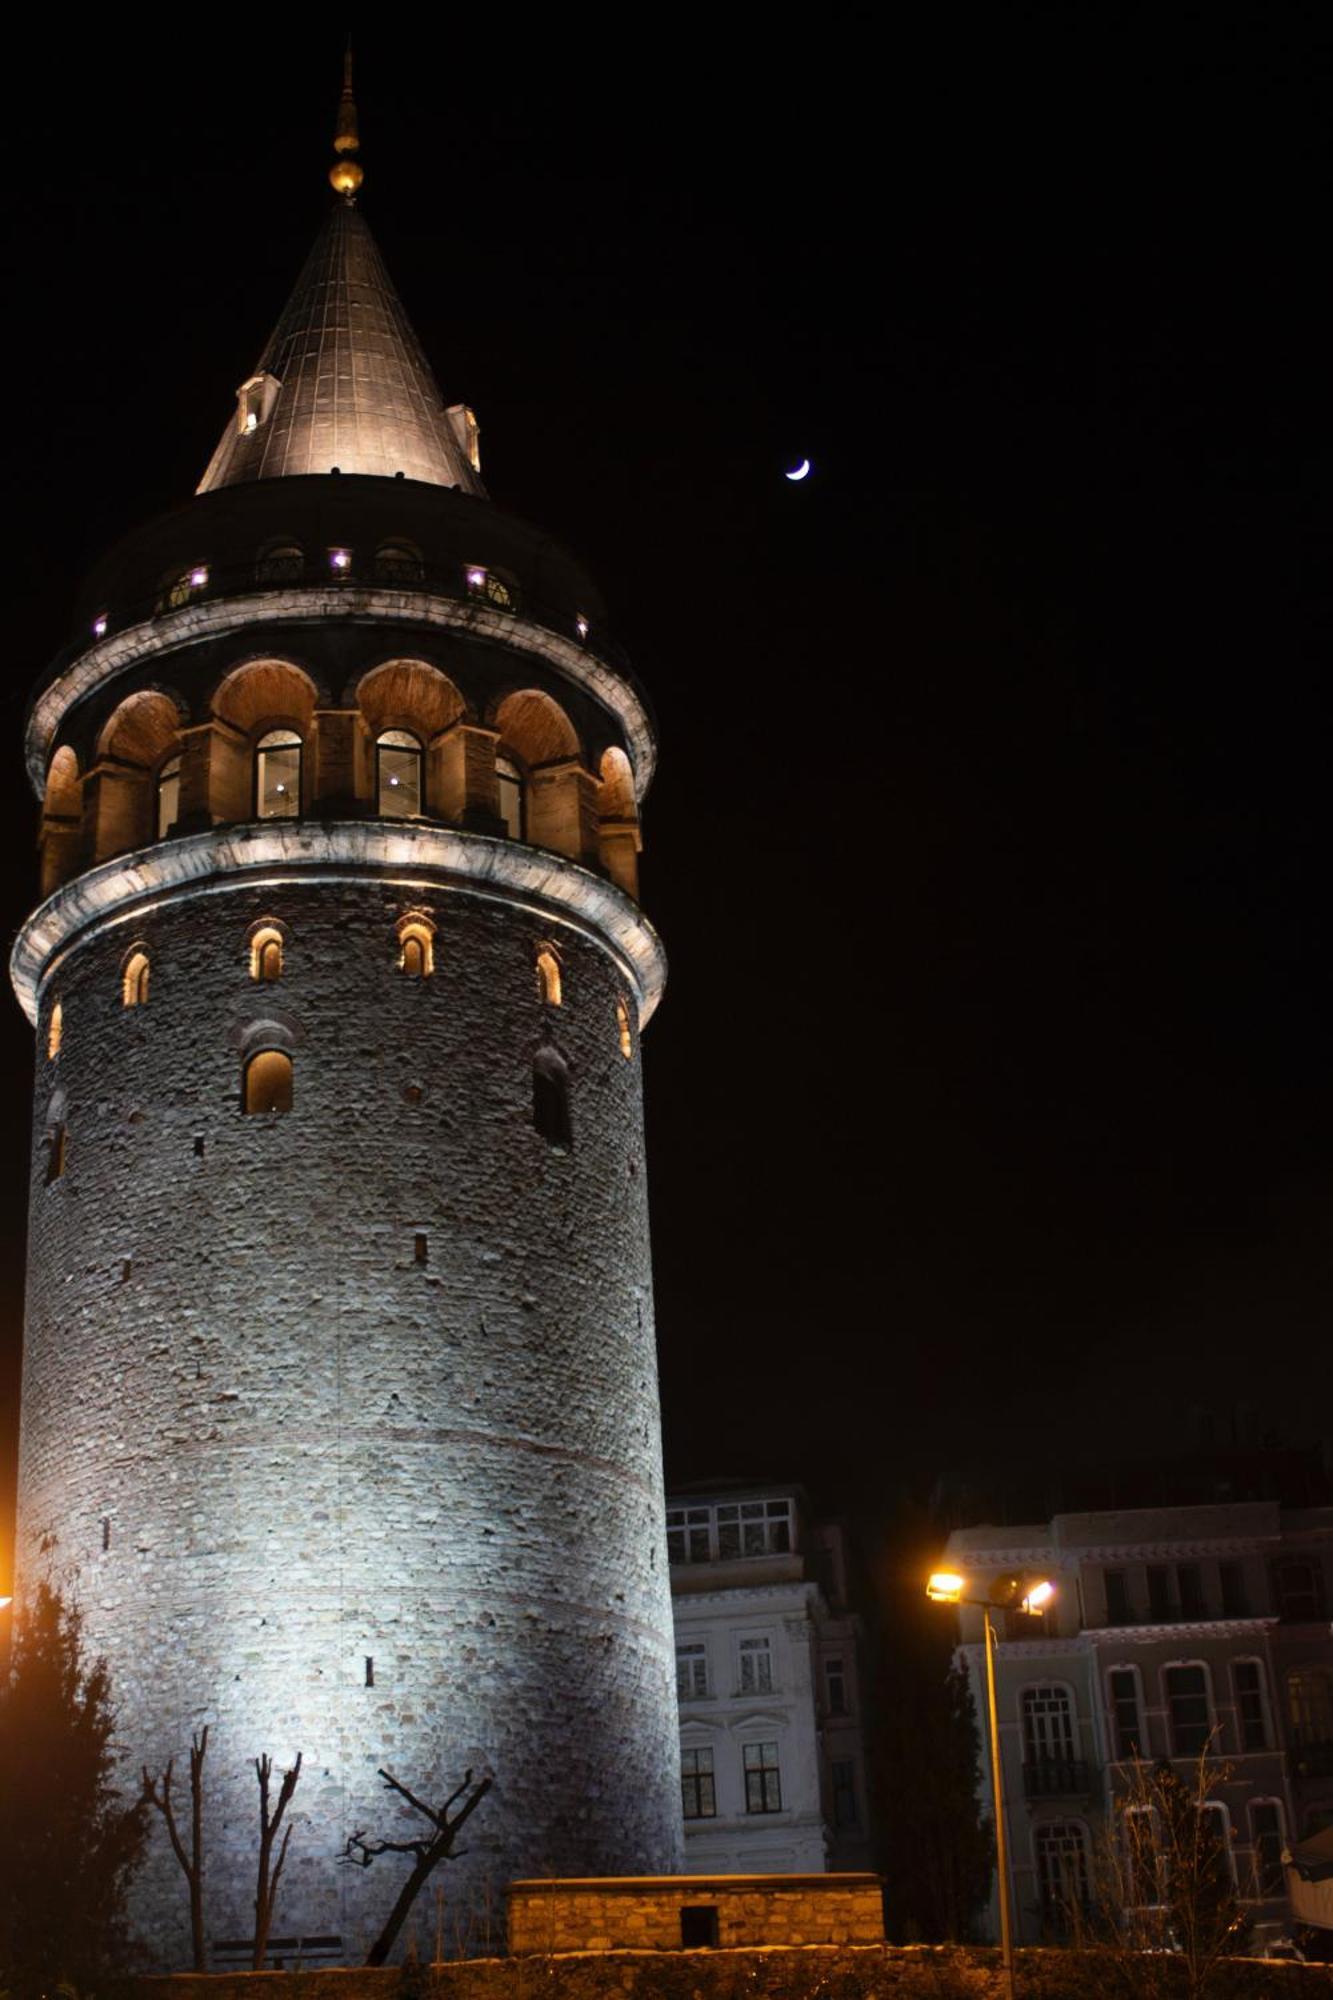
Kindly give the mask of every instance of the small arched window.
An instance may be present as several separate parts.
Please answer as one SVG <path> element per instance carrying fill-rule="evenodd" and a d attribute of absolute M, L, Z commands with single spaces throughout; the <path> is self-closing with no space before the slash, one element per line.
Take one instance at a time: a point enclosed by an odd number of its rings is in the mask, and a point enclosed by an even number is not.
<path fill-rule="evenodd" d="M 504 824 L 506 837 L 522 841 L 525 836 L 525 789 L 522 774 L 513 759 L 505 755 L 496 755 L 496 770 L 499 815 Z"/>
<path fill-rule="evenodd" d="M 621 1055 L 628 1061 L 633 1055 L 633 1039 L 629 1011 L 624 999 L 620 996 L 616 1003 L 616 1012 L 618 1043 Z"/>
<path fill-rule="evenodd" d="M 49 1061 L 53 1061 L 59 1056 L 63 1035 L 63 1005 L 58 999 L 52 1009 L 48 1021 L 47 1044 L 47 1056 Z"/>
<path fill-rule="evenodd" d="M 278 543 L 262 552 L 256 564 L 256 581 L 262 584 L 276 584 L 301 581 L 304 574 L 304 552 L 300 545 L 293 543 Z"/>
<path fill-rule="evenodd" d="M 515 607 L 515 593 L 513 587 L 496 572 L 483 566 L 474 564 L 466 567 L 465 576 L 468 593 L 498 608 L 512 611 Z"/>
<path fill-rule="evenodd" d="M 1039 1890 L 1044 1914 L 1061 1926 L 1075 1921 L 1089 1906 L 1089 1883 L 1087 1829 L 1081 1821 L 1049 1821 L 1040 1823 L 1034 1830 L 1033 1839 Z"/>
<path fill-rule="evenodd" d="M 142 949 L 135 949 L 126 962 L 122 976 L 122 1003 L 125 1008 L 146 1005 L 149 999 L 150 963 L 148 956 Z"/>
<path fill-rule="evenodd" d="M 207 564 L 199 563 L 177 576 L 168 583 L 159 602 L 159 609 L 164 610 L 179 608 L 187 604 L 208 586 L 209 572 Z"/>
<path fill-rule="evenodd" d="M 156 782 L 156 799 L 155 830 L 157 839 L 165 839 L 177 821 L 179 808 L 181 757 L 176 753 L 166 759 L 159 770 Z"/>
<path fill-rule="evenodd" d="M 302 760 L 302 738 L 292 729 L 274 729 L 260 738 L 256 750 L 255 795 L 257 817 L 293 817 L 299 815 L 301 808 Z"/>
<path fill-rule="evenodd" d="M 400 728 L 381 732 L 376 741 L 378 810 L 383 817 L 409 817 L 419 815 L 423 807 L 423 778 L 424 756 L 420 740 L 412 733 Z"/>
<path fill-rule="evenodd" d="M 411 918 L 403 921 L 398 928 L 399 948 L 398 967 L 407 977 L 422 978 L 430 976 L 434 972 L 433 949 L 434 928 L 425 918 Z"/>
<path fill-rule="evenodd" d="M 280 1114 L 290 1112 L 293 1104 L 293 1065 L 290 1056 L 282 1050 L 263 1049 L 250 1056 L 245 1063 L 243 1081 L 243 1109 L 246 1114 Z"/>
<path fill-rule="evenodd" d="M 536 965 L 540 993 L 544 1004 L 558 1008 L 562 1003 L 562 992 L 561 969 L 559 958 L 551 948 L 545 947 L 537 954 Z"/>
<path fill-rule="evenodd" d="M 544 1045 L 533 1060 L 533 1117 L 535 1129 L 555 1151 L 566 1152 L 572 1148 L 572 1130 L 569 1099 L 569 1073 L 567 1064 L 554 1047 Z"/>
<path fill-rule="evenodd" d="M 254 981 L 273 982 L 281 978 L 283 969 L 283 934 L 275 925 L 265 925 L 254 931 L 250 941 L 250 976 Z"/>
<path fill-rule="evenodd" d="M 424 580 L 424 565 L 419 551 L 409 541 L 383 543 L 376 553 L 375 568 L 377 579 L 391 585 L 409 585 Z"/>

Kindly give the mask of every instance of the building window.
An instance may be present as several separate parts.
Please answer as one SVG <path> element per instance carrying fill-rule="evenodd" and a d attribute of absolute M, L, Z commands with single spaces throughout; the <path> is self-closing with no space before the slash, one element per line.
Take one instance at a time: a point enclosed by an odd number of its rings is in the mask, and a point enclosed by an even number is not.
<path fill-rule="evenodd" d="M 1219 1803 L 1210 1802 L 1198 1807 L 1199 1841 L 1199 1875 L 1205 1882 L 1210 1878 L 1215 1889 L 1224 1895 L 1235 1886 L 1235 1869 L 1230 1836 L 1230 1823 L 1226 1808 Z"/>
<path fill-rule="evenodd" d="M 209 576 L 208 567 L 203 563 L 195 565 L 172 580 L 167 586 L 159 605 L 161 609 L 168 610 L 182 607 L 190 602 L 194 596 L 207 587 Z"/>
<path fill-rule="evenodd" d="M 253 933 L 250 940 L 250 975 L 253 981 L 273 983 L 282 977 L 283 966 L 283 935 L 276 926 L 268 925 L 260 928 Z"/>
<path fill-rule="evenodd" d="M 1168 1667 L 1162 1672 L 1170 1718 L 1172 1756 L 1201 1756 L 1207 1750 L 1211 1729 L 1206 1673 L 1203 1666 L 1190 1664 Z"/>
<path fill-rule="evenodd" d="M 1325 1615 L 1322 1573 L 1314 1562 L 1306 1559 L 1288 1559 L 1277 1563 L 1275 1570 L 1279 1615 L 1283 1622 L 1321 1622 Z"/>
<path fill-rule="evenodd" d="M 1162 1623 L 1171 1621 L 1171 1610 L 1169 1584 L 1169 1572 L 1164 1566 L 1154 1565 L 1148 1567 L 1146 1574 L 1150 1620 L 1155 1623 Z"/>
<path fill-rule="evenodd" d="M 423 790 L 424 753 L 419 739 L 407 730 L 395 729 L 382 732 L 376 742 L 378 811 L 381 817 L 413 817 L 423 812 Z"/>
<path fill-rule="evenodd" d="M 1024 1764 L 1068 1767 L 1074 1759 L 1074 1738 L 1072 1704 L 1069 1690 L 1058 1684 L 1044 1684 L 1025 1688 L 1021 1697 Z"/>
<path fill-rule="evenodd" d="M 1267 1732 L 1264 1706 L 1261 1664 L 1256 1660 L 1233 1662 L 1232 1673 L 1236 1702 L 1240 1748 L 1246 1752 L 1264 1750 L 1267 1746 Z"/>
<path fill-rule="evenodd" d="M 66 1128 L 63 1120 L 49 1126 L 46 1138 L 47 1152 L 47 1161 L 45 1175 L 45 1184 L 50 1185 L 62 1177 L 66 1166 Z"/>
<path fill-rule="evenodd" d="M 150 967 L 149 958 L 144 951 L 135 949 L 126 961 L 122 975 L 122 1004 L 125 1008 L 146 1005 L 149 999 Z"/>
<path fill-rule="evenodd" d="M 773 1686 L 771 1645 L 767 1637 L 752 1637 L 739 1640 L 739 1692 L 751 1694 L 772 1692 Z"/>
<path fill-rule="evenodd" d="M 512 587 L 495 572 L 475 563 L 466 567 L 465 578 L 469 594 L 499 608 L 513 611 L 515 604 L 515 595 Z"/>
<path fill-rule="evenodd" d="M 246 1061 L 244 1073 L 243 1108 L 246 1114 L 291 1112 L 293 1102 L 293 1063 L 284 1051 L 268 1049 L 257 1052 Z"/>
<path fill-rule="evenodd" d="M 256 581 L 262 584 L 300 583 L 304 574 L 304 553 L 299 544 L 285 543 L 272 546 L 261 554 L 256 564 Z"/>
<path fill-rule="evenodd" d="M 667 1510 L 667 1538 L 669 1563 L 698 1562 L 706 1563 L 712 1559 L 711 1542 L 712 1509 L 708 1507 L 691 1507 Z"/>
<path fill-rule="evenodd" d="M 628 1060 L 633 1057 L 633 1042 L 629 1011 L 623 997 L 617 999 L 616 1010 L 618 1045 L 621 1055 Z"/>
<path fill-rule="evenodd" d="M 257 745 L 255 775 L 255 810 L 258 817 L 294 817 L 300 815 L 302 779 L 302 738 L 290 729 L 276 729 L 264 734 Z"/>
<path fill-rule="evenodd" d="M 1079 1821 L 1040 1823 L 1034 1831 L 1033 1841 L 1039 1892 L 1043 1910 L 1049 1918 L 1066 1919 L 1088 1906 L 1088 1853 L 1086 1828 Z"/>
<path fill-rule="evenodd" d="M 560 962 L 554 951 L 547 947 L 537 953 L 536 966 L 540 996 L 544 1004 L 554 1007 L 562 1005 L 562 987 Z"/>
<path fill-rule="evenodd" d="M 533 1126 L 554 1150 L 564 1152 L 572 1148 L 572 1126 L 570 1112 L 568 1066 L 556 1050 L 548 1045 L 540 1048 L 533 1062 Z"/>
<path fill-rule="evenodd" d="M 1158 1906 L 1162 1899 L 1162 1864 L 1155 1811 L 1149 1807 L 1129 1807 L 1124 1812 L 1121 1819 L 1125 1872 L 1125 1903 L 1130 1908 L 1144 1908 Z"/>
<path fill-rule="evenodd" d="M 734 1557 L 789 1552 L 791 1545 L 791 1504 L 787 1500 L 757 1501 L 720 1504 L 716 1509 L 718 1558 L 724 1560 Z"/>
<path fill-rule="evenodd" d="M 844 1659 L 834 1656 L 825 1661 L 825 1676 L 828 1713 L 834 1717 L 848 1714 L 847 1684 Z"/>
<path fill-rule="evenodd" d="M 1243 1569 L 1241 1563 L 1228 1561 L 1219 1564 L 1219 1578 L 1223 1616 L 1229 1618 L 1245 1618 L 1248 1614 Z"/>
<path fill-rule="evenodd" d="M 181 759 L 179 754 L 173 754 L 160 767 L 156 780 L 155 833 L 158 840 L 166 838 L 175 825 L 179 814 Z"/>
<path fill-rule="evenodd" d="M 743 1763 L 746 1791 L 746 1810 L 748 1814 L 774 1813 L 782 1810 L 778 1749 L 776 1742 L 747 1743 L 743 1747 Z"/>
<path fill-rule="evenodd" d="M 418 916 L 402 919 L 398 927 L 397 934 L 399 946 L 398 969 L 410 978 L 423 978 L 431 976 L 434 970 L 433 946 L 434 926 L 428 919 Z"/>
<path fill-rule="evenodd" d="M 375 573 L 378 580 L 392 586 L 404 587 L 417 584 L 424 580 L 425 570 L 420 552 L 412 544 L 405 542 L 391 542 L 381 545 L 375 556 Z"/>
<path fill-rule="evenodd" d="M 1181 1615 L 1186 1620 L 1196 1621 L 1206 1618 L 1206 1608 L 1200 1568 L 1195 1564 L 1177 1565 L 1176 1574 L 1177 1591 Z"/>
<path fill-rule="evenodd" d="M 63 1035 L 63 1007 L 61 1002 L 57 1001 L 51 1011 L 48 1022 L 47 1045 L 47 1059 L 52 1062 L 59 1056 Z"/>
<path fill-rule="evenodd" d="M 716 1817 L 713 1753 L 710 1747 L 683 1748 L 681 1753 L 683 1817 L 687 1820 Z"/>
<path fill-rule="evenodd" d="M 676 1673 L 678 1698 L 682 1700 L 705 1698 L 708 1694 L 708 1678 L 706 1645 L 693 1642 L 676 1647 Z"/>
<path fill-rule="evenodd" d="M 1127 1625 L 1133 1622 L 1128 1590 L 1127 1576 L 1123 1570 L 1108 1570 L 1102 1572 L 1106 1601 L 1107 1623 L 1112 1626 Z"/>
<path fill-rule="evenodd" d="M 1115 1759 L 1122 1762 L 1134 1760 L 1144 1755 L 1146 1746 L 1142 1728 L 1138 1675 L 1134 1668 L 1117 1668 L 1110 1672 L 1108 1679 Z"/>
<path fill-rule="evenodd" d="M 836 1829 L 850 1829 L 859 1826 L 859 1815 L 853 1762 L 849 1760 L 834 1760 L 830 1766 L 833 1822 Z"/>
<path fill-rule="evenodd" d="M 1287 1696 L 1296 1746 L 1300 1751 L 1316 1746 L 1333 1746 L 1333 1670 L 1319 1667 L 1292 1670 L 1287 1677 Z"/>
<path fill-rule="evenodd" d="M 1249 1808 L 1250 1828 L 1254 1859 L 1254 1892 L 1259 1899 L 1282 1898 L 1286 1888 L 1282 1857 L 1284 1838 L 1281 1806 L 1278 1802 L 1269 1800 L 1252 1801 Z"/>
<path fill-rule="evenodd" d="M 506 837 L 521 841 L 525 838 L 525 790 L 522 775 L 516 763 L 508 756 L 496 755 L 496 771 L 499 817 L 504 824 Z"/>

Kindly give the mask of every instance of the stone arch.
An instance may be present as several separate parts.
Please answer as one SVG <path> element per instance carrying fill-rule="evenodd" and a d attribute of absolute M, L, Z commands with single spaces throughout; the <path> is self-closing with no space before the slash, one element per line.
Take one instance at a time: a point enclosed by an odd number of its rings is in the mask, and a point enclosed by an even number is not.
<path fill-rule="evenodd" d="M 62 745 L 55 751 L 48 769 L 44 805 L 45 816 L 68 819 L 78 817 L 81 811 L 81 780 L 77 755 L 70 745 Z"/>
<path fill-rule="evenodd" d="M 160 689 L 144 689 L 128 695 L 110 714 L 97 739 L 97 761 L 85 788 L 92 834 L 93 858 L 96 863 L 164 836 L 168 826 L 159 826 L 159 776 L 168 787 L 179 775 L 182 709 L 175 699 Z M 175 821 L 174 798 L 167 819 Z"/>
<path fill-rule="evenodd" d="M 633 771 L 626 753 L 615 745 L 603 752 L 599 768 L 600 781 L 597 790 L 598 844 L 601 865 L 610 878 L 637 900 L 638 894 L 637 858 L 641 844 Z"/>
<path fill-rule="evenodd" d="M 516 769 L 522 789 L 520 819 L 525 840 L 589 863 L 597 859 L 596 781 L 583 765 L 578 735 L 563 708 L 549 694 L 528 687 L 507 693 L 495 709 L 496 755 Z"/>
<path fill-rule="evenodd" d="M 579 737 L 563 708 L 549 695 L 537 689 L 528 688 L 510 692 L 499 701 L 494 714 L 494 725 L 498 731 L 502 746 L 528 770 L 580 757 Z"/>
<path fill-rule="evenodd" d="M 468 758 L 465 738 L 468 704 L 453 680 L 438 667 L 424 659 L 407 657 L 388 660 L 367 669 L 355 683 L 351 695 L 361 716 L 357 740 L 356 792 L 359 798 L 381 806 L 377 743 L 389 731 L 405 732 L 420 744 L 423 755 L 418 771 L 424 782 L 418 810 L 457 820 L 464 819 L 468 803 Z"/>
<path fill-rule="evenodd" d="M 62 744 L 55 752 L 48 768 L 40 835 L 40 858 L 41 889 L 43 896 L 50 894 L 78 870 L 82 841 L 83 790 L 78 758 L 71 746 Z"/>
<path fill-rule="evenodd" d="M 289 731 L 301 740 L 299 766 L 293 782 L 293 811 L 301 809 L 308 795 L 319 690 L 310 674 L 290 660 L 263 656 L 232 667 L 213 690 L 206 774 L 201 778 L 211 820 L 229 822 L 244 820 L 260 813 L 256 790 L 257 745 L 275 730 Z"/>

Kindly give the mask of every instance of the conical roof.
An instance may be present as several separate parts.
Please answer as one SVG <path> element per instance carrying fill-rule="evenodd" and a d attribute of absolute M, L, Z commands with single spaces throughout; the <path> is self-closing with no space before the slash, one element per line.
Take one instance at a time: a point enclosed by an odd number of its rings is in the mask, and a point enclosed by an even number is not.
<path fill-rule="evenodd" d="M 238 410 L 228 424 L 197 491 L 262 479 L 339 472 L 409 479 L 485 493 L 469 450 L 475 427 L 461 406 L 447 412 L 435 379 L 364 219 L 350 202 L 339 200 L 324 224 L 254 374 L 238 391 Z"/>

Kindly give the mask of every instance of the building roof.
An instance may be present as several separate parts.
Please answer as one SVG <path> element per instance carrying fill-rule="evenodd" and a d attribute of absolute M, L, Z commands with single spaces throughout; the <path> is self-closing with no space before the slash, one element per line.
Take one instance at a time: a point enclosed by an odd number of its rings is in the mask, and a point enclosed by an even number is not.
<path fill-rule="evenodd" d="M 459 406 L 447 412 L 438 385 L 364 219 L 350 199 L 339 199 L 328 216 L 252 376 L 238 390 L 238 410 L 230 417 L 198 491 L 291 475 L 342 473 L 404 478 L 485 494 L 468 448 L 468 414 Z"/>

